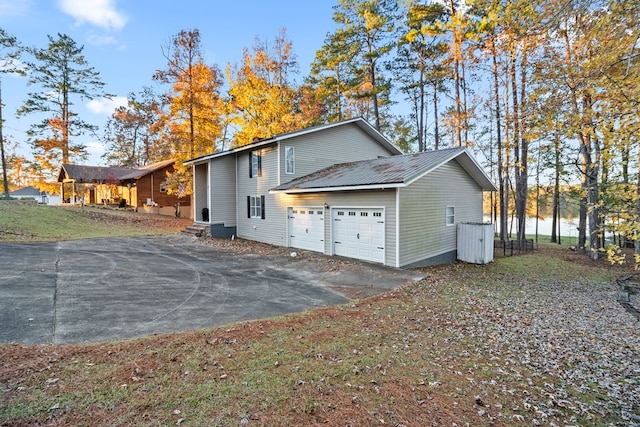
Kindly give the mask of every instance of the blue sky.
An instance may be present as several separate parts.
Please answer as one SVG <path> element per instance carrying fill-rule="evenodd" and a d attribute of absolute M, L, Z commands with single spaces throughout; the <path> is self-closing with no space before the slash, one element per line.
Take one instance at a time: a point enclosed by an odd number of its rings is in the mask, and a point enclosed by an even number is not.
<path fill-rule="evenodd" d="M 199 0 L 168 1 L 164 0 L 0 0 L 0 27 L 18 39 L 23 45 L 45 48 L 48 42 L 47 35 L 67 34 L 79 45 L 84 45 L 84 54 L 89 64 L 99 71 L 107 92 L 117 96 L 111 101 L 99 100 L 83 105 L 76 105 L 76 111 L 87 122 L 101 126 L 117 106 L 122 104 L 128 94 L 153 84 L 151 77 L 155 70 L 165 68 L 166 62 L 161 49 L 168 44 L 172 36 L 183 30 L 199 28 L 201 36 L 204 56 L 207 63 L 217 64 L 223 71 L 227 64 L 241 61 L 243 48 L 251 48 L 257 38 L 271 42 L 283 27 L 292 42 L 300 68 L 299 81 L 307 74 L 309 65 L 329 32 L 335 28 L 332 20 L 334 0 L 239 0 L 235 1 Z M 29 149 L 25 132 L 38 117 L 25 116 L 16 120 L 15 112 L 27 98 L 27 93 L 38 89 L 34 86 L 26 87 L 26 78 L 2 75 L 2 88 L 4 135 L 20 145 L 21 154 L 27 154 Z M 81 141 L 89 147 L 90 157 L 89 164 L 103 164 L 100 157 L 104 150 L 96 137 L 84 136 Z"/>

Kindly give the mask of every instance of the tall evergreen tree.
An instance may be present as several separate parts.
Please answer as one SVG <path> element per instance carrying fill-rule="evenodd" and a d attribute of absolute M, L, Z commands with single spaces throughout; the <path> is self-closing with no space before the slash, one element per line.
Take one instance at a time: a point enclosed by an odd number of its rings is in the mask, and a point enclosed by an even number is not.
<path fill-rule="evenodd" d="M 23 71 L 16 67 L 13 61 L 18 58 L 20 52 L 17 40 L 14 36 L 10 35 L 0 28 L 0 76 L 5 73 L 13 73 Z M 9 192 L 7 158 L 3 128 L 3 123 L 2 110 L 3 108 L 1 90 L 2 82 L 1 76 L 0 79 L 0 152 L 2 167 L 3 193 L 5 198 L 9 198 Z"/>
<path fill-rule="evenodd" d="M 427 92 L 429 87 L 432 92 L 434 119 L 434 141 L 433 148 L 438 149 L 440 145 L 440 137 L 438 129 L 438 101 L 440 92 L 444 92 L 444 81 L 449 75 L 443 62 L 449 49 L 443 37 L 443 30 L 437 23 L 445 18 L 445 9 L 441 4 L 435 3 L 427 5 L 412 1 L 407 7 L 405 22 L 398 45 L 398 61 L 394 61 L 392 67 L 400 83 L 400 89 L 406 96 L 412 107 L 418 145 L 418 151 L 425 151 L 427 147 L 427 105 L 429 101 Z"/>
<path fill-rule="evenodd" d="M 357 103 L 362 101 L 361 115 L 373 120 L 375 126 L 379 131 L 384 123 L 383 108 L 389 105 L 390 99 L 391 83 L 389 78 L 384 75 L 384 61 L 395 45 L 394 33 L 396 21 L 397 5 L 396 0 L 340 0 L 336 6 L 333 19 L 338 25 L 338 29 L 329 39 L 332 43 L 348 47 L 347 51 L 338 52 L 334 49 L 326 49 L 327 53 L 331 53 L 341 55 L 337 59 L 347 66 L 348 76 L 345 80 L 347 87 L 345 95 L 348 99 Z"/>
<path fill-rule="evenodd" d="M 33 48 L 26 49 L 33 55 L 34 61 L 27 63 L 29 72 L 28 86 L 37 86 L 38 90 L 28 94 L 28 98 L 18 112 L 20 116 L 39 113 L 48 116 L 32 125 L 28 133 L 36 159 L 41 166 L 43 173 L 53 173 L 59 169 L 60 164 L 85 158 L 87 154 L 85 146 L 73 139 L 87 132 L 95 132 L 97 127 L 82 120 L 74 110 L 74 99 L 89 100 L 105 95 L 103 91 L 104 83 L 100 80 L 99 72 L 89 65 L 82 53 L 84 46 L 78 46 L 69 35 L 58 34 L 56 38 L 48 36 L 49 44 L 45 49 Z"/>

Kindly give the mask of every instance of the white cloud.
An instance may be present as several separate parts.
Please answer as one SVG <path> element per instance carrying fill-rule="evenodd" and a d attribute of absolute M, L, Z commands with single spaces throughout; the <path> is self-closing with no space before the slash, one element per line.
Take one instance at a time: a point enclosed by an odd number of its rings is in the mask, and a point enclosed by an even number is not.
<path fill-rule="evenodd" d="M 119 107 L 128 105 L 127 97 L 117 96 L 110 99 L 106 98 L 101 98 L 92 100 L 87 103 L 86 106 L 88 110 L 95 114 L 107 115 L 111 115 Z"/>
<path fill-rule="evenodd" d="M 91 157 L 98 157 L 105 153 L 105 148 L 103 144 L 99 142 L 95 141 L 91 141 L 86 144 L 87 151 Z"/>
<path fill-rule="evenodd" d="M 62 11 L 75 18 L 78 25 L 86 23 L 110 30 L 121 30 L 126 23 L 127 17 L 122 13 L 115 9 L 115 0 L 59 0 L 58 4 Z"/>
<path fill-rule="evenodd" d="M 87 42 L 92 45 L 96 46 L 116 44 L 118 43 L 118 41 L 115 37 L 111 36 L 105 36 L 94 34 L 89 34 L 87 37 Z"/>

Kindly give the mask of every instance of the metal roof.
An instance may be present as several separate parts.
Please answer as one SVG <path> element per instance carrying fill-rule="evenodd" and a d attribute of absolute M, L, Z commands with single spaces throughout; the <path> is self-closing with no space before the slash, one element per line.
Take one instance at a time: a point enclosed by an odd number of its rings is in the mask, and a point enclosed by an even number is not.
<path fill-rule="evenodd" d="M 336 127 L 350 124 L 354 124 L 364 131 L 381 145 L 388 149 L 391 153 L 402 154 L 402 151 L 392 144 L 390 140 L 383 135 L 362 117 L 311 127 L 296 131 L 280 134 L 273 137 L 262 139 L 247 145 L 220 152 L 197 157 L 184 162 L 185 165 L 202 163 L 211 159 L 228 155 L 248 150 L 251 150 L 303 135 L 317 132 Z"/>
<path fill-rule="evenodd" d="M 92 166 L 65 164 L 62 167 L 58 177 L 58 182 L 62 182 L 65 179 L 71 179 L 81 183 L 100 183 L 115 182 L 138 179 L 148 174 L 174 163 L 174 160 L 167 160 L 135 168 L 96 166 Z"/>
<path fill-rule="evenodd" d="M 478 165 L 465 148 L 452 148 L 433 151 L 387 157 L 346 163 L 337 164 L 321 170 L 280 185 L 272 189 L 271 192 L 294 193 L 329 191 L 337 191 L 372 188 L 382 188 L 403 187 L 455 158 L 461 165 L 485 191 L 496 191 L 495 186 Z"/>

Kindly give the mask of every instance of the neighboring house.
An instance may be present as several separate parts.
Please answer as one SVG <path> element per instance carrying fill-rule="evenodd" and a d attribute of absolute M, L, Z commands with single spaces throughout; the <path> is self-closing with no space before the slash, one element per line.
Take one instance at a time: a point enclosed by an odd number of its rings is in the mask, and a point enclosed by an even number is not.
<path fill-rule="evenodd" d="M 41 192 L 39 189 L 32 186 L 27 186 L 9 193 L 9 197 L 16 199 L 32 199 L 40 203 L 43 203 L 43 196 L 46 196 L 46 192 Z"/>
<path fill-rule="evenodd" d="M 167 173 L 173 172 L 174 159 L 134 168 L 91 166 L 64 164 L 58 176 L 61 187 L 61 195 L 63 203 L 114 204 L 120 204 L 130 206 L 141 212 L 176 215 L 176 205 L 180 206 L 180 216 L 191 219 L 190 197 L 179 197 L 175 194 L 169 195 L 166 188 Z"/>
<path fill-rule="evenodd" d="M 494 186 L 465 148 L 458 148 L 404 155 L 365 120 L 359 118 L 280 135 L 238 148 L 193 159 L 186 163 L 193 165 L 195 210 L 197 222 L 209 224 L 212 236 L 235 236 L 276 245 L 315 251 L 330 255 L 340 255 L 397 267 L 421 266 L 456 260 L 456 225 L 460 222 L 483 222 L 483 191 L 496 191 Z"/>
<path fill-rule="evenodd" d="M 26 186 L 14 191 L 9 193 L 9 197 L 15 199 L 28 200 L 32 199 L 38 203 L 51 205 L 60 204 L 60 198 L 56 194 L 51 195 L 46 191 L 41 191 L 37 188 L 32 186 Z M 0 192 L 0 198 L 5 196 Z"/>

